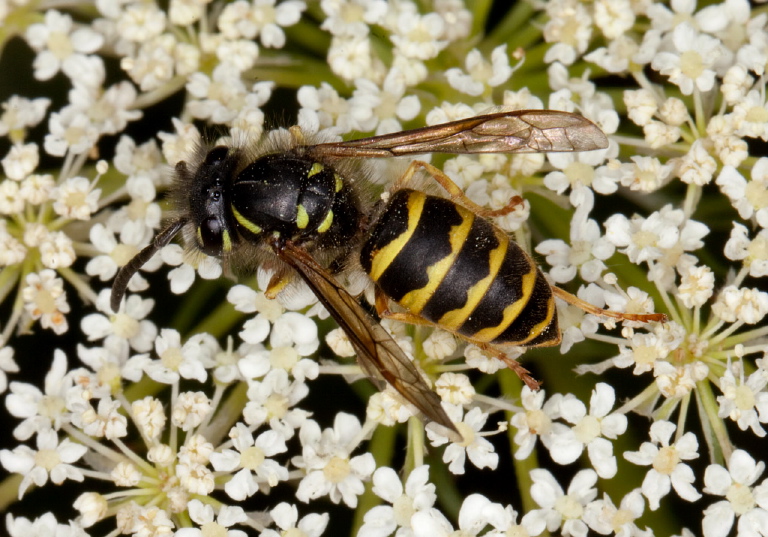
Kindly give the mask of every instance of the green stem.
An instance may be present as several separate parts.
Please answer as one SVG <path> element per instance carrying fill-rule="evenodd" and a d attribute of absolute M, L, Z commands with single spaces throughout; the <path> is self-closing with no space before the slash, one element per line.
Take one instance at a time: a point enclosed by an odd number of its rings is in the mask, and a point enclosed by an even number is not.
<path fill-rule="evenodd" d="M 713 434 L 704 434 L 709 446 L 711 456 L 714 460 L 722 462 L 729 459 L 734 447 L 731 442 L 723 420 L 718 417 L 719 406 L 712 391 L 712 385 L 709 381 L 705 380 L 697 382 L 697 387 L 696 391 L 700 408 L 701 418 L 702 424 L 706 424 L 705 431 Z"/>
<path fill-rule="evenodd" d="M 524 514 L 539 507 L 532 497 L 530 493 L 533 482 L 530 476 L 531 470 L 540 467 L 535 449 L 527 458 L 520 460 L 515 457 L 516 448 L 514 442 L 515 430 L 511 426 L 507 432 L 510 448 L 510 452 L 514 465 L 517 482 L 517 487 L 521 500 L 522 508 L 521 513 Z M 514 396 L 519 397 L 522 389 L 522 381 L 510 369 L 504 369 L 496 373 L 503 396 L 508 397 Z M 511 419 L 513 413 L 509 412 L 505 412 L 507 420 Z"/>
<path fill-rule="evenodd" d="M 368 445 L 369 452 L 373 455 L 376 462 L 376 467 L 379 468 L 386 466 L 391 466 L 395 448 L 396 434 L 396 427 L 377 426 Z M 374 507 L 382 503 L 380 498 L 372 492 L 372 485 L 370 481 L 365 484 L 365 492 L 358 497 L 358 504 L 354 514 L 353 527 L 350 535 L 356 535 L 363 524 L 365 514 Z M 406 471 L 402 477 L 403 485 L 407 479 L 408 471 Z"/>
<path fill-rule="evenodd" d="M 13 474 L 6 477 L 0 482 L 0 512 L 7 513 L 9 506 L 18 500 L 18 494 L 19 486 L 23 478 L 22 474 Z"/>

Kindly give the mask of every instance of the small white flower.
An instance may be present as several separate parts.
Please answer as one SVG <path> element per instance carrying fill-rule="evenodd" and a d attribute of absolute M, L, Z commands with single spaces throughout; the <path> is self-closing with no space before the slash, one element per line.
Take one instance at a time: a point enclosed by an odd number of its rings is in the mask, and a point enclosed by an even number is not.
<path fill-rule="evenodd" d="M 486 468 L 495 469 L 498 464 L 499 456 L 494 450 L 494 446 L 486 439 L 481 431 L 489 416 L 478 407 L 474 407 L 464 415 L 462 407 L 445 403 L 443 407 L 451 420 L 456 426 L 463 439 L 461 443 L 453 442 L 445 449 L 442 461 L 449 464 L 449 471 L 459 476 L 465 472 L 464 466 L 467 457 L 478 468 Z M 428 429 L 427 434 L 433 446 L 439 446 L 449 442 L 447 438 Z"/>
<path fill-rule="evenodd" d="M 211 365 L 210 361 L 193 352 L 195 342 L 188 342 L 182 347 L 180 335 L 177 331 L 170 329 L 163 329 L 155 342 L 155 350 L 159 359 L 153 360 L 141 359 L 145 373 L 155 381 L 167 384 L 178 382 L 181 377 L 188 379 L 193 379 L 203 383 L 207 377 L 206 367 Z"/>
<path fill-rule="evenodd" d="M 181 486 L 186 491 L 191 494 L 196 494 L 206 496 L 213 492 L 215 485 L 214 477 L 211 471 L 205 465 L 192 462 L 183 462 L 175 466 L 175 472 Z"/>
<path fill-rule="evenodd" d="M 63 351 L 56 349 L 48 372 L 45 377 L 44 392 L 31 384 L 16 382 L 11 383 L 10 391 L 5 400 L 6 408 L 11 415 L 22 420 L 13 431 L 14 438 L 21 441 L 26 441 L 35 434 L 52 428 L 57 431 L 65 424 L 70 422 L 71 416 L 66 407 L 66 400 L 67 394 L 72 385 L 72 379 L 66 374 L 68 369 L 67 358 Z M 6 346 L 3 350 L 4 357 L 8 355 Z"/>
<path fill-rule="evenodd" d="M 37 144 L 32 143 L 30 144 L 14 144 L 7 155 L 2 160 L 2 166 L 5 173 L 9 178 L 17 181 L 21 181 L 34 171 L 37 167 L 39 163 L 39 148 Z"/>
<path fill-rule="evenodd" d="M 710 153 L 700 138 L 692 144 L 690 150 L 680 159 L 677 173 L 682 181 L 686 183 L 702 186 L 711 182 L 713 175 L 717 169 L 717 163 Z"/>
<path fill-rule="evenodd" d="M 11 347 L 3 346 L 0 349 L 0 394 L 4 394 L 8 387 L 8 382 L 7 373 L 18 373 L 19 369 L 18 364 L 13 360 L 14 351 Z M 8 405 L 8 399 L 6 399 L 6 405 Z"/>
<path fill-rule="evenodd" d="M 570 229 L 570 246 L 561 240 L 553 239 L 543 241 L 537 245 L 535 249 L 537 253 L 547 256 L 546 260 L 553 267 L 549 273 L 553 280 L 558 283 L 565 283 L 575 278 L 578 269 L 581 278 L 588 282 L 596 282 L 606 268 L 605 261 L 614 253 L 615 247 L 601 235 L 600 228 L 595 220 L 587 218 L 592 205 L 588 203 L 577 208 L 573 216 Z"/>
<path fill-rule="evenodd" d="M 361 429 L 359 421 L 353 415 L 338 413 L 334 421 L 334 428 L 321 431 L 316 421 L 308 420 L 302 425 L 299 435 L 302 445 L 302 456 L 293 458 L 294 465 L 304 470 L 306 475 L 299 484 L 296 496 L 301 501 L 308 502 L 313 499 L 326 495 L 335 503 L 342 501 L 349 507 L 356 508 L 358 496 L 364 492 L 363 479 L 369 479 L 375 468 L 375 462 L 370 452 L 350 458 L 350 451 L 358 446 L 354 443 L 362 440 L 359 436 Z"/>
<path fill-rule="evenodd" d="M 383 535 L 389 535 L 396 530 L 395 537 L 407 537 L 413 530 L 411 523 L 412 518 L 417 512 L 432 510 L 436 500 L 435 485 L 428 481 L 429 466 L 422 465 L 415 469 L 409 474 L 404 487 L 397 474 L 391 467 L 379 467 L 373 475 L 373 492 L 391 505 L 380 505 L 371 509 L 365 514 L 364 522 L 359 531 L 358 537 L 377 537 Z"/>
<path fill-rule="evenodd" d="M 619 507 L 615 506 L 607 494 L 603 494 L 603 499 L 599 499 L 589 503 L 585 508 L 584 519 L 591 529 L 603 535 L 614 535 L 628 537 L 652 537 L 653 533 L 649 530 L 644 531 L 639 529 L 634 522 L 644 514 L 645 503 L 640 490 L 635 489 L 622 498 Z"/>
<path fill-rule="evenodd" d="M 396 22 L 389 29 L 393 32 L 390 38 L 397 51 L 407 57 L 422 60 L 426 60 L 436 57 L 440 51 L 446 47 L 449 42 L 440 39 L 444 33 L 444 20 L 438 13 L 421 14 L 405 10 L 396 17 Z"/>
<path fill-rule="evenodd" d="M 749 275 L 755 278 L 768 275 L 768 229 L 761 229 L 751 241 L 748 237 L 748 232 L 746 227 L 734 221 L 730 237 L 726 244 L 724 251 L 727 258 L 735 261 L 742 260 L 745 268 L 749 268 Z"/>
<path fill-rule="evenodd" d="M 277 527 L 282 531 L 276 531 L 271 529 L 267 529 L 261 532 L 261 537 L 282 537 L 295 534 L 307 537 L 319 537 L 325 530 L 329 521 L 329 516 L 327 513 L 321 514 L 308 514 L 299 521 L 297 506 L 282 502 L 269 512 Z"/>
<path fill-rule="evenodd" d="M 509 65 L 509 61 L 506 50 L 506 43 L 495 48 L 491 54 L 491 63 L 485 60 L 479 50 L 475 49 L 469 52 L 465 60 L 466 73 L 457 68 L 448 69 L 445 73 L 448 82 L 454 89 L 471 96 L 479 96 L 492 88 L 500 85 L 507 81 L 512 74 L 512 69 Z"/>
<path fill-rule="evenodd" d="M 7 471 L 20 474 L 24 476 L 18 488 L 18 499 L 22 498 L 28 487 L 34 484 L 39 487 L 45 485 L 49 478 L 53 483 L 58 485 L 69 479 L 80 482 L 84 481 L 84 474 L 72 464 L 76 462 L 88 451 L 85 446 L 72 442 L 66 438 L 59 443 L 57 434 L 52 428 L 38 433 L 36 441 L 37 452 L 24 445 L 16 447 L 13 451 L 4 449 L 0 451 L 0 462 Z"/>
<path fill-rule="evenodd" d="M 327 56 L 328 65 L 335 74 L 345 80 L 350 81 L 363 77 L 373 79 L 380 73 L 374 73 L 380 66 L 374 63 L 370 40 L 366 38 L 356 37 L 333 37 Z"/>
<path fill-rule="evenodd" d="M 76 259 L 76 255 L 71 238 L 63 232 L 46 232 L 44 238 L 41 238 L 38 248 L 39 249 L 41 261 L 46 268 L 51 269 L 56 269 L 70 267 Z"/>
<path fill-rule="evenodd" d="M 269 371 L 261 381 L 250 381 L 247 395 L 248 401 L 243 411 L 244 421 L 250 426 L 255 428 L 267 422 L 270 428 L 279 432 L 287 439 L 291 438 L 295 430 L 302 426 L 310 414 L 304 410 L 292 407 L 306 397 L 309 391 L 306 383 L 298 380 L 293 381 L 289 380 L 288 372 L 282 369 L 274 369 Z"/>
<path fill-rule="evenodd" d="M 765 96 L 760 94 L 758 90 L 751 90 L 734 105 L 733 112 L 731 118 L 737 135 L 753 138 L 760 138 L 764 141 L 768 140 L 768 127 L 765 126 L 768 122 L 768 104 L 765 100 Z"/>
<path fill-rule="evenodd" d="M 2 103 L 2 114 L 0 114 L 0 135 L 4 136 L 8 136 L 15 142 L 21 142 L 16 139 L 18 133 L 23 133 L 29 128 L 35 126 L 41 122 L 45 117 L 46 112 L 51 103 L 51 99 L 45 98 L 30 99 L 17 95 L 13 95 L 6 101 Z"/>
<path fill-rule="evenodd" d="M 73 424 L 81 429 L 90 436 L 97 438 L 115 439 L 127 436 L 127 418 L 121 412 L 121 407 L 120 402 L 107 398 L 99 400 L 98 410 L 94 410 L 90 404 L 87 404 L 83 410 L 73 413 Z"/>
<path fill-rule="evenodd" d="M 730 367 L 725 370 L 720 380 L 720 388 L 723 394 L 717 397 L 720 408 L 717 416 L 723 418 L 727 417 L 736 422 L 742 431 L 749 429 L 758 437 L 764 437 L 766 432 L 759 422 L 768 422 L 768 393 L 763 390 L 768 383 L 768 373 L 762 369 L 758 369 L 748 376 L 745 382 L 743 377 L 738 381 Z"/>
<path fill-rule="evenodd" d="M 735 519 L 738 518 L 737 535 L 758 535 L 762 533 L 756 528 L 765 528 L 768 521 L 768 507 L 766 500 L 768 493 L 768 480 L 764 480 L 761 484 L 753 487 L 765 469 L 765 465 L 762 461 L 756 462 L 752 456 L 745 451 L 737 449 L 731 455 L 728 461 L 728 469 L 716 464 L 708 465 L 704 475 L 704 493 L 725 497 L 724 499 L 708 506 L 704 513 L 702 528 L 704 537 L 724 537 L 729 534 Z"/>
<path fill-rule="evenodd" d="M 225 484 L 225 490 L 230 497 L 237 501 L 242 501 L 251 496 L 259 490 L 259 485 L 266 485 L 271 488 L 277 485 L 279 481 L 288 480 L 288 470 L 270 458 L 287 450 L 285 440 L 281 434 L 272 430 L 265 431 L 255 438 L 244 423 L 238 423 L 230 431 L 229 435 L 236 450 L 227 449 L 211 454 L 210 461 L 215 470 L 221 472 L 235 472 L 231 480 Z"/>
<path fill-rule="evenodd" d="M 624 102 L 627 107 L 628 116 L 636 125 L 643 126 L 649 124 L 654 115 L 657 113 L 659 106 L 659 101 L 652 91 L 648 89 L 640 89 L 636 90 L 628 90 L 623 93 L 623 98 Z"/>
<path fill-rule="evenodd" d="M 26 278 L 26 285 L 22 290 L 22 295 L 25 310 L 33 320 L 39 320 L 42 327 L 51 329 L 57 334 L 62 334 L 68 330 L 68 324 L 65 314 L 69 313 L 70 309 L 63 287 L 63 279 L 56 277 L 56 272 L 50 269 L 45 269 L 37 273 L 29 273 Z"/>
<path fill-rule="evenodd" d="M 531 496 L 541 508 L 529 511 L 523 518 L 522 523 L 535 536 L 545 530 L 552 532 L 559 530 L 563 536 L 586 536 L 587 528 L 583 518 L 586 506 L 598 495 L 595 486 L 598 476 L 593 470 L 581 470 L 573 478 L 566 494 L 560 485 L 551 473 L 543 469 L 534 469 L 530 471 L 532 482 L 531 488 Z"/>
<path fill-rule="evenodd" d="M 596 26 L 600 29 L 608 40 L 614 40 L 624 35 L 633 25 L 635 21 L 634 13 L 631 4 L 629 0 L 598 0 L 594 6 L 594 17 Z"/>
<path fill-rule="evenodd" d="M 47 153 L 54 156 L 64 156 L 68 151 L 76 154 L 85 153 L 93 147 L 98 139 L 100 134 L 97 128 L 85 112 L 70 105 L 59 112 L 52 113 L 49 120 L 49 134 L 45 134 L 44 147 Z"/>
<path fill-rule="evenodd" d="M 138 535 L 155 536 L 160 536 L 171 535 L 175 526 L 169 513 L 165 510 L 155 506 L 136 506 L 134 503 L 135 512 L 129 520 L 129 525 L 125 528 L 127 533 L 133 533 Z"/>
<path fill-rule="evenodd" d="M 544 36 L 546 41 L 553 44 L 544 56 L 544 63 L 550 63 L 558 61 L 566 65 L 571 65 L 579 55 L 586 51 L 592 32 L 592 20 L 584 5 L 566 0 L 559 0 L 546 3 L 546 10 L 550 18 L 544 28 Z"/>
<path fill-rule="evenodd" d="M 412 518 L 413 536 L 418 537 L 450 537 L 454 535 L 460 535 L 468 537 L 478 536 L 489 524 L 498 527 L 506 524 L 509 518 L 505 509 L 499 504 L 491 502 L 484 495 L 474 493 L 465 498 L 459 511 L 458 520 L 458 530 L 454 530 L 450 522 L 438 511 L 434 509 L 420 511 L 414 514 Z M 493 530 L 484 535 L 496 535 Z"/>
<path fill-rule="evenodd" d="M 9 215 L 18 214 L 22 212 L 24 208 L 24 199 L 21 193 L 19 182 L 7 179 L 0 183 L 0 214 Z"/>
<path fill-rule="evenodd" d="M 693 26 L 686 21 L 675 26 L 672 36 L 672 42 L 675 48 L 674 52 L 658 52 L 652 62 L 652 67 L 664 75 L 668 76 L 671 83 L 678 85 L 685 96 L 693 93 L 694 87 L 699 91 L 705 92 L 711 90 L 714 84 L 715 78 L 714 64 L 722 53 L 722 45 L 719 40 L 707 35 L 697 33 Z"/>
<path fill-rule="evenodd" d="M 648 499 L 650 509 L 655 510 L 659 508 L 661 498 L 667 495 L 672 486 L 680 497 L 690 502 L 698 500 L 701 496 L 692 485 L 695 477 L 691 468 L 684 461 L 698 458 L 698 442 L 693 432 L 686 433 L 675 442 L 670 443 L 670 439 L 676 428 L 673 423 L 661 420 L 653 423 L 650 430 L 650 436 L 653 442 L 644 442 L 638 452 L 625 452 L 624 457 L 629 461 L 635 464 L 645 466 L 653 466 L 648 471 L 643 481 L 642 488 L 643 495 Z"/>
<path fill-rule="evenodd" d="M 276 4 L 275 0 L 253 0 L 249 3 L 244 0 L 240 0 L 227 5 L 219 16 L 218 25 L 223 34 L 230 39 L 244 38 L 250 40 L 259 35 L 262 46 L 274 48 L 282 48 L 285 44 L 285 35 L 281 27 L 291 26 L 299 21 L 302 12 L 307 8 L 305 2 L 298 0 L 289 0 Z"/>
<path fill-rule="evenodd" d="M 184 392 L 180 394 L 171 411 L 171 420 L 174 425 L 187 432 L 192 430 L 200 425 L 210 414 L 213 411 L 212 402 L 203 392 Z"/>
<path fill-rule="evenodd" d="M 15 519 L 11 513 L 6 514 L 6 528 L 9 533 L 9 537 L 35 537 L 58 536 L 67 537 L 72 535 L 73 527 L 70 525 L 58 524 L 56 519 L 52 512 L 47 512 L 38 518 L 32 521 L 23 517 L 16 517 Z"/>
<path fill-rule="evenodd" d="M 470 379 L 466 375 L 458 373 L 447 372 L 440 375 L 436 382 L 434 387 L 441 399 L 453 405 L 467 405 L 471 403 L 476 393 L 474 387 L 471 383 Z"/>
<path fill-rule="evenodd" d="M 682 271 L 680 284 L 678 287 L 678 295 L 686 308 L 701 307 L 710 299 L 713 294 L 714 288 L 714 275 L 709 266 L 691 266 Z"/>
<path fill-rule="evenodd" d="M 349 115 L 352 120 L 352 125 L 356 130 L 367 131 L 373 131 L 377 134 L 384 134 L 403 130 L 400 121 L 410 121 L 420 112 L 421 106 L 419 99 L 416 95 L 406 95 L 406 87 L 400 74 L 396 69 L 391 69 L 380 86 L 364 78 L 360 78 L 355 81 L 356 88 L 349 102 Z"/>
<path fill-rule="evenodd" d="M 608 166 L 595 167 L 605 158 L 605 150 L 579 153 L 560 152 L 560 153 L 548 153 L 547 158 L 558 171 L 554 171 L 547 174 L 544 179 L 545 186 L 560 194 L 571 188 L 570 196 L 572 204 L 577 207 L 586 203 L 590 203 L 592 199 L 589 190 L 605 195 L 612 194 L 617 190 L 620 177 L 619 170 Z"/>
<path fill-rule="evenodd" d="M 557 433 L 567 430 L 565 425 L 553 422 L 560 416 L 560 398 L 554 397 L 545 403 L 545 390 L 535 392 L 524 386 L 521 395 L 521 402 L 524 410 L 516 413 L 511 417 L 510 424 L 518 430 L 513 439 L 518 446 L 515 452 L 515 458 L 521 460 L 527 458 L 535 446 L 537 439 L 541 438 L 543 444 L 548 447 Z"/>
<path fill-rule="evenodd" d="M 631 163 L 622 163 L 621 167 L 622 173 L 621 180 L 621 184 L 633 190 L 644 192 L 652 192 L 657 190 L 667 183 L 670 177 L 673 167 L 669 164 L 662 164 L 660 160 L 654 157 L 646 157 L 635 155 L 630 157 Z"/>
<path fill-rule="evenodd" d="M 712 307 L 713 313 L 724 321 L 732 323 L 737 321 L 749 324 L 758 324 L 768 313 L 768 293 L 757 289 L 740 288 L 730 285 L 722 289 Z"/>
<path fill-rule="evenodd" d="M 609 414 L 615 402 L 615 394 L 613 388 L 604 383 L 598 383 L 592 393 L 589 412 L 581 401 L 572 396 L 563 397 L 559 407 L 563 418 L 574 425 L 567 433 L 558 433 L 550 447 L 550 453 L 554 460 L 560 464 L 570 464 L 578 458 L 586 446 L 590 461 L 599 476 L 604 479 L 615 477 L 617 470 L 616 458 L 613 454 L 613 446 L 610 440 L 614 440 L 627 430 L 627 417 L 621 414 Z"/>
<path fill-rule="evenodd" d="M 326 17 L 321 26 L 325 30 L 336 36 L 346 36 L 360 38 L 366 37 L 370 33 L 369 25 L 381 24 L 389 8 L 385 0 L 322 0 L 320 5 Z"/>
<path fill-rule="evenodd" d="M 85 527 L 89 527 L 101 520 L 107 515 L 108 509 L 108 504 L 106 498 L 100 494 L 92 492 L 86 492 L 77 497 L 72 506 L 80 512 L 80 522 Z"/>
<path fill-rule="evenodd" d="M 751 172 L 751 181 L 747 181 L 737 169 L 732 166 L 724 166 L 716 181 L 716 183 L 729 198 L 741 217 L 745 219 L 755 218 L 762 228 L 768 228 L 768 194 L 768 158 L 762 157 L 754 165 Z"/>
<path fill-rule="evenodd" d="M 156 440 L 163 432 L 165 428 L 167 417 L 161 401 L 151 396 L 147 396 L 142 399 L 134 401 L 131 406 L 131 410 L 133 418 L 137 426 L 145 437 L 150 440 Z"/>
<path fill-rule="evenodd" d="M 203 504 L 199 499 L 192 499 L 187 506 L 189 517 L 201 528 L 180 528 L 174 533 L 174 537 L 204 537 L 210 535 L 215 535 L 219 537 L 247 537 L 247 532 L 230 528 L 235 524 L 247 522 L 248 517 L 242 507 L 221 505 L 214 520 L 214 510 L 211 505 Z"/>
<path fill-rule="evenodd" d="M 44 23 L 33 24 L 28 27 L 25 36 L 30 46 L 38 53 L 34 60 L 35 76 L 38 80 L 47 80 L 51 78 L 60 70 L 73 80 L 78 80 L 83 73 L 77 71 L 75 65 L 79 56 L 92 53 L 101 47 L 103 43 L 103 37 L 92 29 L 85 27 L 74 29 L 74 25 L 71 17 L 52 9 L 46 11 Z"/>

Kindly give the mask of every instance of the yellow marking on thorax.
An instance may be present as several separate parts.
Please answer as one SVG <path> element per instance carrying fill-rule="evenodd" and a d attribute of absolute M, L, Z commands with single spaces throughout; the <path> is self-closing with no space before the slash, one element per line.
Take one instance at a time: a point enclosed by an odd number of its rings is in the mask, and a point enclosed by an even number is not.
<path fill-rule="evenodd" d="M 306 210 L 302 204 L 297 205 L 297 209 L 296 224 L 299 229 L 305 229 L 309 222 L 309 216 Z"/>
<path fill-rule="evenodd" d="M 234 216 L 237 222 L 245 228 L 255 234 L 260 234 L 263 230 L 261 227 L 250 221 L 237 211 L 233 204 L 231 207 Z"/>
<path fill-rule="evenodd" d="M 323 171 L 324 167 L 322 164 L 318 163 L 313 163 L 310 169 L 307 174 L 308 178 L 319 173 Z"/>
<path fill-rule="evenodd" d="M 324 219 L 318 227 L 317 230 L 319 233 L 323 233 L 327 231 L 331 227 L 334 217 L 333 211 L 329 210 Z"/>
<path fill-rule="evenodd" d="M 394 259 L 411 238 L 418 225 L 425 203 L 426 197 L 423 193 L 417 192 L 413 192 L 408 195 L 407 207 L 408 211 L 408 216 L 407 229 L 397 237 L 374 253 L 371 263 L 371 269 L 369 275 L 373 281 L 377 281 L 382 275 Z"/>

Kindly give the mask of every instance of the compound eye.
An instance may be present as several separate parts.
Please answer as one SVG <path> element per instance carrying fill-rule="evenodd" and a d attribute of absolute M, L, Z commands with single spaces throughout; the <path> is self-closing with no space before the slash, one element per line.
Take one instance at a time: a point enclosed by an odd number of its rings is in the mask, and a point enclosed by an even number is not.
<path fill-rule="evenodd" d="M 224 146 L 217 146 L 208 152 L 204 160 L 204 164 L 209 165 L 214 165 L 219 163 L 225 159 L 229 153 L 228 147 Z"/>
<path fill-rule="evenodd" d="M 198 236 L 200 249 L 206 254 L 212 256 L 217 256 L 221 255 L 223 247 L 223 227 L 217 217 L 212 216 L 205 219 L 198 228 Z"/>

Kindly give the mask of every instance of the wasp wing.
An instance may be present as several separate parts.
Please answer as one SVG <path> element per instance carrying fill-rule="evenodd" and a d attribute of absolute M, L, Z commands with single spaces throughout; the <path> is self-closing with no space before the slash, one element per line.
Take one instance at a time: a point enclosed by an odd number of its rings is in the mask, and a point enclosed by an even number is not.
<path fill-rule="evenodd" d="M 383 379 L 421 412 L 426 419 L 440 426 L 438 432 L 454 440 L 462 439 L 460 434 L 441 406 L 439 396 L 431 390 L 416 367 L 390 335 L 377 320 L 363 309 L 356 299 L 352 296 L 307 252 L 289 241 L 283 241 L 273 240 L 271 246 L 280 258 L 295 269 L 346 333 L 357 353 L 358 361 L 365 372 L 375 378 Z"/>
<path fill-rule="evenodd" d="M 521 153 L 586 151 L 606 148 L 608 144 L 607 138 L 595 124 L 581 116 L 567 112 L 552 110 L 517 110 L 479 116 L 422 128 L 355 140 L 333 143 L 318 144 L 307 148 L 308 155 L 316 157 L 386 157 L 432 153 Z"/>

